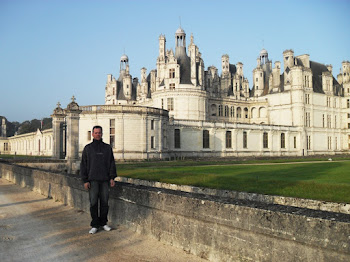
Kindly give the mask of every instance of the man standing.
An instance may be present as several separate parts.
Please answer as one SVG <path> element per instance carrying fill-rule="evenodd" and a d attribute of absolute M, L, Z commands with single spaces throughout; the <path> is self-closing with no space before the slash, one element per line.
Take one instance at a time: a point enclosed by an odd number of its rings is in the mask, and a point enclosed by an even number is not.
<path fill-rule="evenodd" d="M 102 226 L 105 231 L 109 231 L 112 229 L 107 225 L 109 190 L 109 186 L 114 188 L 115 184 L 114 178 L 117 176 L 115 162 L 111 146 L 102 141 L 102 126 L 93 126 L 92 132 L 93 142 L 85 146 L 82 155 L 80 170 L 81 177 L 84 183 L 84 188 L 89 191 L 90 207 L 90 211 L 92 220 L 90 225 L 92 227 L 89 232 L 91 234 L 95 234 L 98 230 Z"/>

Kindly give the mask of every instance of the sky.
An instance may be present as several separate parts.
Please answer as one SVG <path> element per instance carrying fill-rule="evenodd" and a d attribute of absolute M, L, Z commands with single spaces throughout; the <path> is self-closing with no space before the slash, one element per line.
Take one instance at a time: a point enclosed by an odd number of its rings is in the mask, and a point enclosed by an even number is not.
<path fill-rule="evenodd" d="M 119 77 L 120 58 L 124 53 L 128 55 L 131 76 L 140 78 L 140 68 L 147 67 L 147 73 L 156 68 L 159 34 L 165 34 L 167 49 L 175 49 L 175 31 L 181 26 L 185 30 L 188 44 L 192 33 L 204 61 L 205 69 L 214 64 L 221 74 L 221 55 L 229 54 L 231 65 L 242 61 L 244 73 L 252 87 L 252 71 L 256 66 L 256 60 L 262 48 L 267 50 L 272 63 L 283 60 L 283 50 L 293 49 L 295 55 L 310 54 L 310 60 L 325 64 L 332 64 L 334 77 L 338 74 L 342 61 L 350 60 L 350 0 L 310 0 L 306 1 L 262 0 L 229 1 L 187 0 L 165 1 L 157 0 L 132 1 L 90 0 L 0 0 L 0 115 L 12 122 L 43 118 L 51 115 L 58 102 L 65 108 L 74 94 L 79 105 L 104 105 L 105 87 L 108 73 Z"/>

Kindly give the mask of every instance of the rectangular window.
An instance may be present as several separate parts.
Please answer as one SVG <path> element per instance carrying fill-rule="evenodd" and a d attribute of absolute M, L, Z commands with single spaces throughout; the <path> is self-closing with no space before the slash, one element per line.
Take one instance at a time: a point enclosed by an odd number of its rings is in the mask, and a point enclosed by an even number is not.
<path fill-rule="evenodd" d="M 310 150 L 311 148 L 311 136 L 307 136 L 306 139 L 307 137 L 307 150 Z"/>
<path fill-rule="evenodd" d="M 247 133 L 245 130 L 243 133 L 243 148 L 247 148 Z"/>
<path fill-rule="evenodd" d="M 296 136 L 294 136 L 294 149 L 296 149 Z"/>
<path fill-rule="evenodd" d="M 311 123 L 311 119 L 310 112 L 306 112 L 305 119 L 305 123 L 306 121 L 305 125 L 306 127 L 310 127 Z"/>
<path fill-rule="evenodd" d="M 334 128 L 337 128 L 337 116 L 334 116 Z"/>
<path fill-rule="evenodd" d="M 234 107 L 232 105 L 231 110 L 231 117 L 233 118 L 235 116 L 234 113 Z M 349 113 L 348 115 L 350 115 Z"/>
<path fill-rule="evenodd" d="M 220 105 L 218 107 L 218 116 L 222 116 L 223 114 L 223 107 L 224 106 Z"/>
<path fill-rule="evenodd" d="M 169 78 L 175 78 L 175 69 L 173 68 L 171 69 L 169 69 Z"/>
<path fill-rule="evenodd" d="M 227 106 L 225 106 L 225 117 L 228 117 L 229 115 L 229 107 Z"/>
<path fill-rule="evenodd" d="M 164 109 L 164 99 L 161 99 L 161 108 Z"/>
<path fill-rule="evenodd" d="M 174 110 L 174 99 L 172 98 L 167 98 L 167 110 L 170 111 Z"/>
<path fill-rule="evenodd" d="M 154 120 L 152 118 L 151 123 L 151 130 L 154 130 Z"/>
<path fill-rule="evenodd" d="M 346 114 L 348 115 L 348 118 L 350 118 L 350 113 Z"/>
<path fill-rule="evenodd" d="M 232 148 L 232 135 L 231 131 L 226 131 L 226 148 Z"/>
<path fill-rule="evenodd" d="M 91 131 L 88 131 L 87 134 L 87 140 L 90 141 L 91 141 L 92 135 L 91 136 Z"/>
<path fill-rule="evenodd" d="M 306 104 L 310 104 L 310 94 L 305 94 L 305 102 Z"/>
<path fill-rule="evenodd" d="M 110 119 L 110 146 L 113 148 L 115 148 L 115 119 Z"/>
<path fill-rule="evenodd" d="M 181 142 L 180 137 L 180 129 L 175 129 L 174 132 L 174 144 L 175 148 L 179 148 L 181 147 L 180 140 Z"/>
<path fill-rule="evenodd" d="M 203 130 L 203 148 L 209 148 L 209 141 L 210 143 L 209 138 L 209 131 L 207 130 Z"/>
<path fill-rule="evenodd" d="M 327 115 L 327 128 L 331 128 L 331 116 L 329 115 Z"/>
<path fill-rule="evenodd" d="M 350 108 L 350 99 L 347 99 L 347 108 Z"/>
<path fill-rule="evenodd" d="M 335 148 L 337 151 L 338 148 L 337 137 L 335 137 Z"/>
<path fill-rule="evenodd" d="M 328 150 L 331 150 L 331 138 L 332 137 L 328 136 L 328 145 L 327 146 Z"/>
<path fill-rule="evenodd" d="M 264 132 L 263 135 L 263 148 L 268 148 L 268 133 Z"/>
<path fill-rule="evenodd" d="M 323 122 L 322 123 L 324 128 L 325 126 L 325 115 L 323 113 Z"/>
<path fill-rule="evenodd" d="M 154 136 L 151 136 L 151 148 L 154 149 L 155 147 L 155 145 Z"/>
<path fill-rule="evenodd" d="M 305 76 L 304 81 L 304 85 L 305 87 L 309 87 L 309 76 Z"/>
<path fill-rule="evenodd" d="M 175 89 L 175 83 L 170 83 L 169 86 L 170 89 Z"/>
<path fill-rule="evenodd" d="M 285 133 L 281 133 L 281 148 L 285 148 Z"/>
<path fill-rule="evenodd" d="M 348 129 L 350 129 L 350 123 L 348 123 Z"/>

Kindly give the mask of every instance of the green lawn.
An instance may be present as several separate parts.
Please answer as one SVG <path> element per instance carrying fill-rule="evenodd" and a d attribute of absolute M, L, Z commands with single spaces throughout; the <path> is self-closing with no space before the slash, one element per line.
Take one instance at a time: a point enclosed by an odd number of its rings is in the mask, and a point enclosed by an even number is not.
<path fill-rule="evenodd" d="M 247 165 L 233 164 L 226 162 L 217 162 L 212 166 L 213 162 L 178 161 L 174 162 L 170 162 L 118 164 L 118 175 L 128 177 L 176 184 L 191 185 L 211 188 L 260 193 L 265 194 L 287 196 L 313 199 L 336 202 L 343 202 L 350 203 L 350 161 L 334 162 L 329 161 L 306 163 L 271 164 L 266 165 L 258 164 L 253 164 L 251 160 Z"/>

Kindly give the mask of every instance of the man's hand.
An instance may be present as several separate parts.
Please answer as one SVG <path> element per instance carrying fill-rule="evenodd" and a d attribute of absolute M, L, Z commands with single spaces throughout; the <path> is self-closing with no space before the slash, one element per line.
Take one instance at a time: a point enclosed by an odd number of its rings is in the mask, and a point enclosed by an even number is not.
<path fill-rule="evenodd" d="M 115 186 L 115 182 L 114 179 L 110 179 L 110 186 L 113 187 Z"/>
<path fill-rule="evenodd" d="M 84 183 L 84 188 L 87 190 L 91 189 L 90 188 L 90 184 L 91 183 L 88 182 Z"/>

